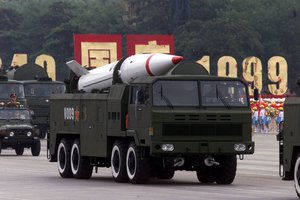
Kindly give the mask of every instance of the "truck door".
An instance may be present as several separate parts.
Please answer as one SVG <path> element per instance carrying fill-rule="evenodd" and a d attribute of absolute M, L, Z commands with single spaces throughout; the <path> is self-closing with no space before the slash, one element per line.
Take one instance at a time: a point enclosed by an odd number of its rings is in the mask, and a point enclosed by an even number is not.
<path fill-rule="evenodd" d="M 149 124 L 151 116 L 150 117 L 151 111 L 149 93 L 149 87 L 145 85 L 140 85 L 142 86 L 132 86 L 131 89 L 131 95 L 129 107 L 129 129 L 130 127 L 143 128 L 149 128 Z"/>

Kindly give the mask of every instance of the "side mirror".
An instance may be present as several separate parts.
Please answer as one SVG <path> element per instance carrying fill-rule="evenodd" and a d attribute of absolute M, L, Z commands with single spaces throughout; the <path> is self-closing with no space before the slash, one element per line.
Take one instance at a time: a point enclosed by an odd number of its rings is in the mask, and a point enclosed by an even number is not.
<path fill-rule="evenodd" d="M 256 102 L 259 98 L 259 92 L 257 88 L 255 88 L 254 91 L 254 100 L 256 100 Z"/>

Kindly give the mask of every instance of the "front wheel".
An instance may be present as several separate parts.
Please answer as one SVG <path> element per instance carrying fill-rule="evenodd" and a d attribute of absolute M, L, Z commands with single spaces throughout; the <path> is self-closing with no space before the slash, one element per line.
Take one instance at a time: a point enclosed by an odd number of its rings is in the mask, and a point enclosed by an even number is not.
<path fill-rule="evenodd" d="M 24 151 L 24 147 L 22 146 L 16 146 L 15 151 L 17 155 L 23 155 Z"/>
<path fill-rule="evenodd" d="M 217 162 L 219 162 L 219 166 L 215 166 L 215 179 L 217 184 L 230 184 L 234 181 L 236 173 L 237 163 L 237 159 L 235 155 L 229 155 L 225 156 L 221 156 L 216 159 Z"/>
<path fill-rule="evenodd" d="M 298 154 L 294 169 L 294 184 L 295 190 L 297 194 L 297 195 L 300 199 L 300 184 L 299 186 L 300 180 L 300 154 Z"/>
<path fill-rule="evenodd" d="M 2 140 L 0 138 L 0 153 L 1 155 L 2 147 Z"/>
<path fill-rule="evenodd" d="M 168 180 L 173 178 L 175 174 L 175 171 L 172 169 L 163 169 L 162 171 L 161 169 L 157 175 L 158 180 L 159 179 L 163 179 Z"/>
<path fill-rule="evenodd" d="M 128 176 L 131 183 L 136 184 L 140 184 L 147 183 L 150 177 L 150 167 L 149 158 L 146 152 L 145 152 L 143 157 L 142 155 L 141 148 L 136 146 L 134 142 L 132 142 L 129 146 L 126 157 L 126 167 Z"/>
<path fill-rule="evenodd" d="M 38 141 L 34 143 L 31 147 L 31 150 L 32 156 L 39 156 L 40 155 L 41 145 L 40 140 L 38 140 Z"/>
<path fill-rule="evenodd" d="M 76 139 L 73 144 L 71 150 L 71 159 L 70 157 L 71 163 L 71 168 L 73 176 L 78 179 L 88 179 L 90 178 L 92 174 L 93 168 L 89 161 L 89 158 L 87 157 L 81 156 L 80 147 L 80 143 L 79 139 Z"/>
<path fill-rule="evenodd" d="M 205 183 L 211 183 L 215 182 L 214 166 L 201 166 L 196 172 L 198 180 L 200 181 L 198 182 Z"/>

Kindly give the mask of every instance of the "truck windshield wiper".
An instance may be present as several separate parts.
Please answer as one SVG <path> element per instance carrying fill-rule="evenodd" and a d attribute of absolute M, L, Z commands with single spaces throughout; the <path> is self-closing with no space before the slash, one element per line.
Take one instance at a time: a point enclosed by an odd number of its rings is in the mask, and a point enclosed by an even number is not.
<path fill-rule="evenodd" d="M 227 109 L 231 108 L 231 107 L 227 100 L 226 100 L 222 94 L 223 93 L 220 93 L 217 84 L 216 86 L 216 95 L 218 99 L 220 99 L 223 104 Z"/>
<path fill-rule="evenodd" d="M 161 99 L 163 99 L 167 105 L 167 106 L 172 108 L 173 110 L 173 106 L 170 100 L 163 94 L 163 89 L 161 84 L 160 96 L 161 94 Z"/>

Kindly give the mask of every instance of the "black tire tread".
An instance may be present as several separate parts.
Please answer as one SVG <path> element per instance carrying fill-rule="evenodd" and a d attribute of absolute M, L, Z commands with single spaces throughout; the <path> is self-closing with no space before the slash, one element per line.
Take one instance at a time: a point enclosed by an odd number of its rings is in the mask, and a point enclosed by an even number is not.
<path fill-rule="evenodd" d="M 159 179 L 163 179 L 168 180 L 173 178 L 175 174 L 175 171 L 172 169 L 162 169 L 164 170 L 160 170 L 157 175 L 158 180 Z"/>
<path fill-rule="evenodd" d="M 40 154 L 41 147 L 41 143 L 39 139 L 38 141 L 34 143 L 31 147 L 31 150 L 32 156 L 39 156 Z"/>
<path fill-rule="evenodd" d="M 201 166 L 196 172 L 198 180 L 200 181 L 198 182 L 205 183 L 211 183 L 215 182 L 216 179 L 214 173 L 214 166 L 209 167 L 207 166 Z"/>
<path fill-rule="evenodd" d="M 16 146 L 15 149 L 16 154 L 19 155 L 23 155 L 24 151 L 24 147 L 22 146 Z"/>
<path fill-rule="evenodd" d="M 236 173 L 237 163 L 237 159 L 235 155 L 229 155 L 227 156 L 220 156 L 216 161 L 220 163 L 220 165 L 219 166 L 215 166 L 216 182 L 218 184 L 230 184 L 234 181 Z"/>

